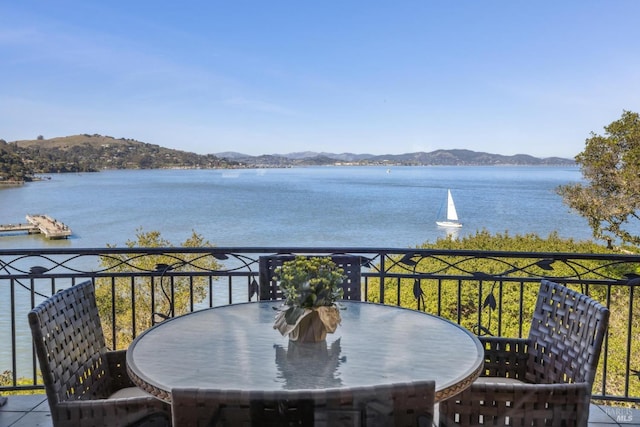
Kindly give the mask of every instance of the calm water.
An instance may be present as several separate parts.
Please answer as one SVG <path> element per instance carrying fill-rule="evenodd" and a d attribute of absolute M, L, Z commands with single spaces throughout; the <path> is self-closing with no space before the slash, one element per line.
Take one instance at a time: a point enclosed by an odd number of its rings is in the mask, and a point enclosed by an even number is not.
<path fill-rule="evenodd" d="M 579 169 L 523 167 L 399 167 L 390 169 L 373 167 L 314 167 L 310 168 L 226 171 L 214 170 L 176 170 L 112 171 L 90 174 L 52 175 L 50 180 L 28 184 L 17 188 L 0 188 L 0 224 L 24 222 L 27 213 L 46 213 L 70 226 L 74 233 L 71 239 L 51 242 L 40 236 L 23 234 L 0 235 L 0 249 L 56 247 L 92 248 L 113 244 L 122 247 L 128 239 L 135 239 L 136 229 L 157 230 L 175 245 L 187 239 L 194 230 L 218 246 L 327 246 L 412 247 L 446 236 L 447 231 L 436 226 L 435 222 L 444 207 L 447 189 L 451 188 L 463 228 L 456 232 L 461 236 L 483 229 L 514 234 L 535 233 L 544 236 L 555 230 L 562 236 L 583 240 L 591 236 L 585 220 L 569 211 L 554 190 L 559 185 L 580 180 Z M 19 375 L 29 375 L 31 342 L 26 316 L 30 307 L 29 292 L 18 287 L 16 298 Z M 9 289 L 0 289 L 0 343 L 10 343 Z M 11 368 L 9 348 L 0 345 L 0 372 Z"/>
<path fill-rule="evenodd" d="M 447 187 L 452 190 L 459 216 L 465 226 L 457 232 L 460 237 L 482 229 L 513 234 L 533 232 L 545 237 L 555 229 L 563 236 L 581 240 L 592 238 L 586 221 L 568 210 L 554 190 L 558 185 L 578 181 L 581 173 L 575 168 L 523 167 L 396 167 L 389 170 L 381 167 L 312 167 L 307 168 L 252 170 L 171 170 L 111 171 L 89 174 L 52 174 L 51 179 L 15 188 L 0 188 L 0 224 L 24 222 L 27 213 L 46 213 L 70 226 L 74 233 L 71 239 L 60 241 L 49 241 L 37 235 L 16 234 L 0 236 L 0 248 L 76 247 L 81 248 L 104 247 L 107 243 L 122 246 L 129 239 L 133 239 L 138 228 L 161 231 L 163 236 L 176 245 L 188 238 L 193 229 L 217 246 L 332 246 L 411 247 L 445 236 L 447 231 L 436 226 L 435 221 L 442 213 Z"/>

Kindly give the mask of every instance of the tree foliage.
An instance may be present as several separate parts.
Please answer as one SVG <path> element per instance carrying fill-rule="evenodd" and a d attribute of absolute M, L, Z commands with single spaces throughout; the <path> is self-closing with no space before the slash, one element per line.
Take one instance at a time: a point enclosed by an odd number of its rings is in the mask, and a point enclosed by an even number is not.
<path fill-rule="evenodd" d="M 560 186 L 558 192 L 563 198 L 565 203 L 587 219 L 595 238 L 611 241 L 640 245 L 640 236 L 637 231 L 640 224 L 640 116 L 635 112 L 624 111 L 621 118 L 606 126 L 604 136 L 591 133 L 591 137 L 587 139 L 584 151 L 576 156 L 576 161 L 580 165 L 583 177 L 588 182 Z"/>
<path fill-rule="evenodd" d="M 420 281 L 422 309 L 459 322 L 464 326 L 477 331 L 479 306 L 485 319 L 484 326 L 491 325 L 490 334 L 516 336 L 526 332 L 518 322 L 509 322 L 504 319 L 517 319 L 520 315 L 520 305 L 524 308 L 523 316 L 531 315 L 536 298 L 539 284 L 524 284 L 522 290 L 517 286 L 507 286 L 482 279 L 459 281 L 453 278 L 461 274 L 469 276 L 474 272 L 481 272 L 487 275 L 499 276 L 517 266 L 523 270 L 518 272 L 508 273 L 510 277 L 533 275 L 540 277 L 559 276 L 571 276 L 575 274 L 570 266 L 557 262 L 549 266 L 530 265 L 531 259 L 501 258 L 500 260 L 462 256 L 422 258 L 415 267 L 415 271 L 432 272 L 441 276 L 452 276 L 451 280 L 430 280 L 426 278 Z M 492 234 L 485 229 L 459 239 L 441 238 L 434 243 L 424 243 L 420 249 L 477 250 L 520 252 L 597 253 L 607 252 L 607 248 L 590 241 L 576 241 L 572 239 L 564 239 L 554 232 L 545 239 L 533 233 L 522 235 L 511 235 L 507 232 Z M 416 308 L 418 303 L 415 293 L 413 279 L 401 279 L 399 284 L 391 279 L 385 285 L 385 304 L 398 304 L 405 307 Z M 379 285 L 374 279 L 369 287 L 368 300 L 379 303 Z M 491 293 L 503 301 L 501 310 L 489 310 L 486 305 Z M 391 270 L 397 273 L 407 273 L 398 265 Z M 596 268 L 594 260 L 590 268 Z"/>
<path fill-rule="evenodd" d="M 169 255 L 155 255 L 123 254 L 101 258 L 101 266 L 112 272 L 142 271 L 147 273 L 134 278 L 126 277 L 102 280 L 98 279 L 96 283 L 96 299 L 107 343 L 115 343 L 114 347 L 125 348 L 136 335 L 152 326 L 158 313 L 168 316 L 177 316 L 191 311 L 192 306 L 205 300 L 208 291 L 209 277 L 191 277 L 169 276 L 169 272 L 208 270 L 220 269 L 219 263 L 212 257 L 203 257 L 198 254 L 181 253 Z M 128 248 L 141 247 L 173 247 L 172 243 L 162 237 L 160 232 L 156 231 L 145 232 L 138 228 L 135 240 L 129 240 L 126 244 Z M 180 247 L 212 247 L 213 245 L 194 232 Z"/>
<path fill-rule="evenodd" d="M 18 182 L 30 180 L 31 178 L 31 171 L 25 164 L 19 155 L 15 151 L 14 147 L 8 144 L 4 140 L 0 140 L 0 182 L 5 181 L 14 181 Z"/>

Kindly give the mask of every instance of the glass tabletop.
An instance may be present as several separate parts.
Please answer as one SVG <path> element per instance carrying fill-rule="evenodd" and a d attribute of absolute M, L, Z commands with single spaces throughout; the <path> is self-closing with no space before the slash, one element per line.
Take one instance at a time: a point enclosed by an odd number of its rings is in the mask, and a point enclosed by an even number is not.
<path fill-rule="evenodd" d="M 342 322 L 334 334 L 328 334 L 325 343 L 293 343 L 273 328 L 274 319 L 281 302 L 268 301 L 232 305 L 203 310 L 168 320 L 146 331 L 135 339 L 127 352 L 129 374 L 139 386 L 166 400 L 170 400 L 170 389 L 178 387 L 197 387 L 227 390 L 311 390 L 335 388 L 351 388 L 429 380 L 436 380 L 436 401 L 448 398 L 465 388 L 478 376 L 483 364 L 483 347 L 474 335 L 458 325 L 436 316 L 394 306 L 352 301 L 340 301 Z"/>

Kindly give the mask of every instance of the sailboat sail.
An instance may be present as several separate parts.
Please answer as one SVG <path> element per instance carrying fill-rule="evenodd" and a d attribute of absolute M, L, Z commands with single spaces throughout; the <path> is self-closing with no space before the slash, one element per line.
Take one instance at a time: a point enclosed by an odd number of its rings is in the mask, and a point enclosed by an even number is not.
<path fill-rule="evenodd" d="M 447 220 L 452 221 L 458 221 L 458 217 L 454 202 L 450 190 L 448 190 L 447 211 Z"/>
<path fill-rule="evenodd" d="M 444 227 L 453 227 L 457 228 L 462 227 L 462 223 L 458 222 L 458 217 L 452 195 L 450 190 L 448 190 L 447 199 L 447 221 L 436 221 L 436 225 Z"/>

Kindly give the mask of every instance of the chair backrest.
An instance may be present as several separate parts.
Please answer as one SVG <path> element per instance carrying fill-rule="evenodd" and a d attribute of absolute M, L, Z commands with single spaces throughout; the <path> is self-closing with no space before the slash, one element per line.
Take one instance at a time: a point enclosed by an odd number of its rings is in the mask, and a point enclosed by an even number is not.
<path fill-rule="evenodd" d="M 282 293 L 278 286 L 278 282 L 274 278 L 276 268 L 282 266 L 284 262 L 293 260 L 296 255 L 272 255 L 259 257 L 260 295 L 260 300 L 278 300 L 283 298 Z M 343 298 L 346 300 L 361 300 L 361 260 L 359 256 L 349 255 L 330 255 L 332 261 L 344 271 L 345 279 L 341 286 L 343 289 Z M 311 257 L 321 255 L 308 255 Z"/>
<path fill-rule="evenodd" d="M 554 282 L 542 280 L 529 335 L 529 341 L 526 381 L 534 383 L 568 383 L 585 382 L 593 385 L 603 340 L 608 326 L 609 310 L 598 302 L 587 296 Z"/>
<path fill-rule="evenodd" d="M 29 312 L 28 317 L 34 344 L 50 406 L 53 412 L 58 402 L 73 400 L 81 400 L 107 397 L 111 388 L 108 364 L 105 357 L 106 345 L 96 303 L 94 286 L 91 281 L 86 281 L 56 293 Z"/>
<path fill-rule="evenodd" d="M 281 396 L 279 400 L 273 393 L 256 395 L 257 393 L 237 390 L 224 391 L 196 388 L 180 388 L 171 390 L 172 410 L 172 427 L 222 426 L 283 425 L 313 425 L 313 407 L 309 400 L 301 396 L 286 398 Z"/>
<path fill-rule="evenodd" d="M 392 425 L 431 426 L 433 421 L 435 394 L 435 381 L 426 381 L 422 383 L 365 387 L 349 389 L 306 390 L 298 392 L 288 391 L 253 392 L 243 391 L 221 391 L 210 389 L 184 388 L 171 390 L 173 427 L 224 426 L 267 426 L 300 425 L 304 426 L 321 425 L 385 426 Z"/>

